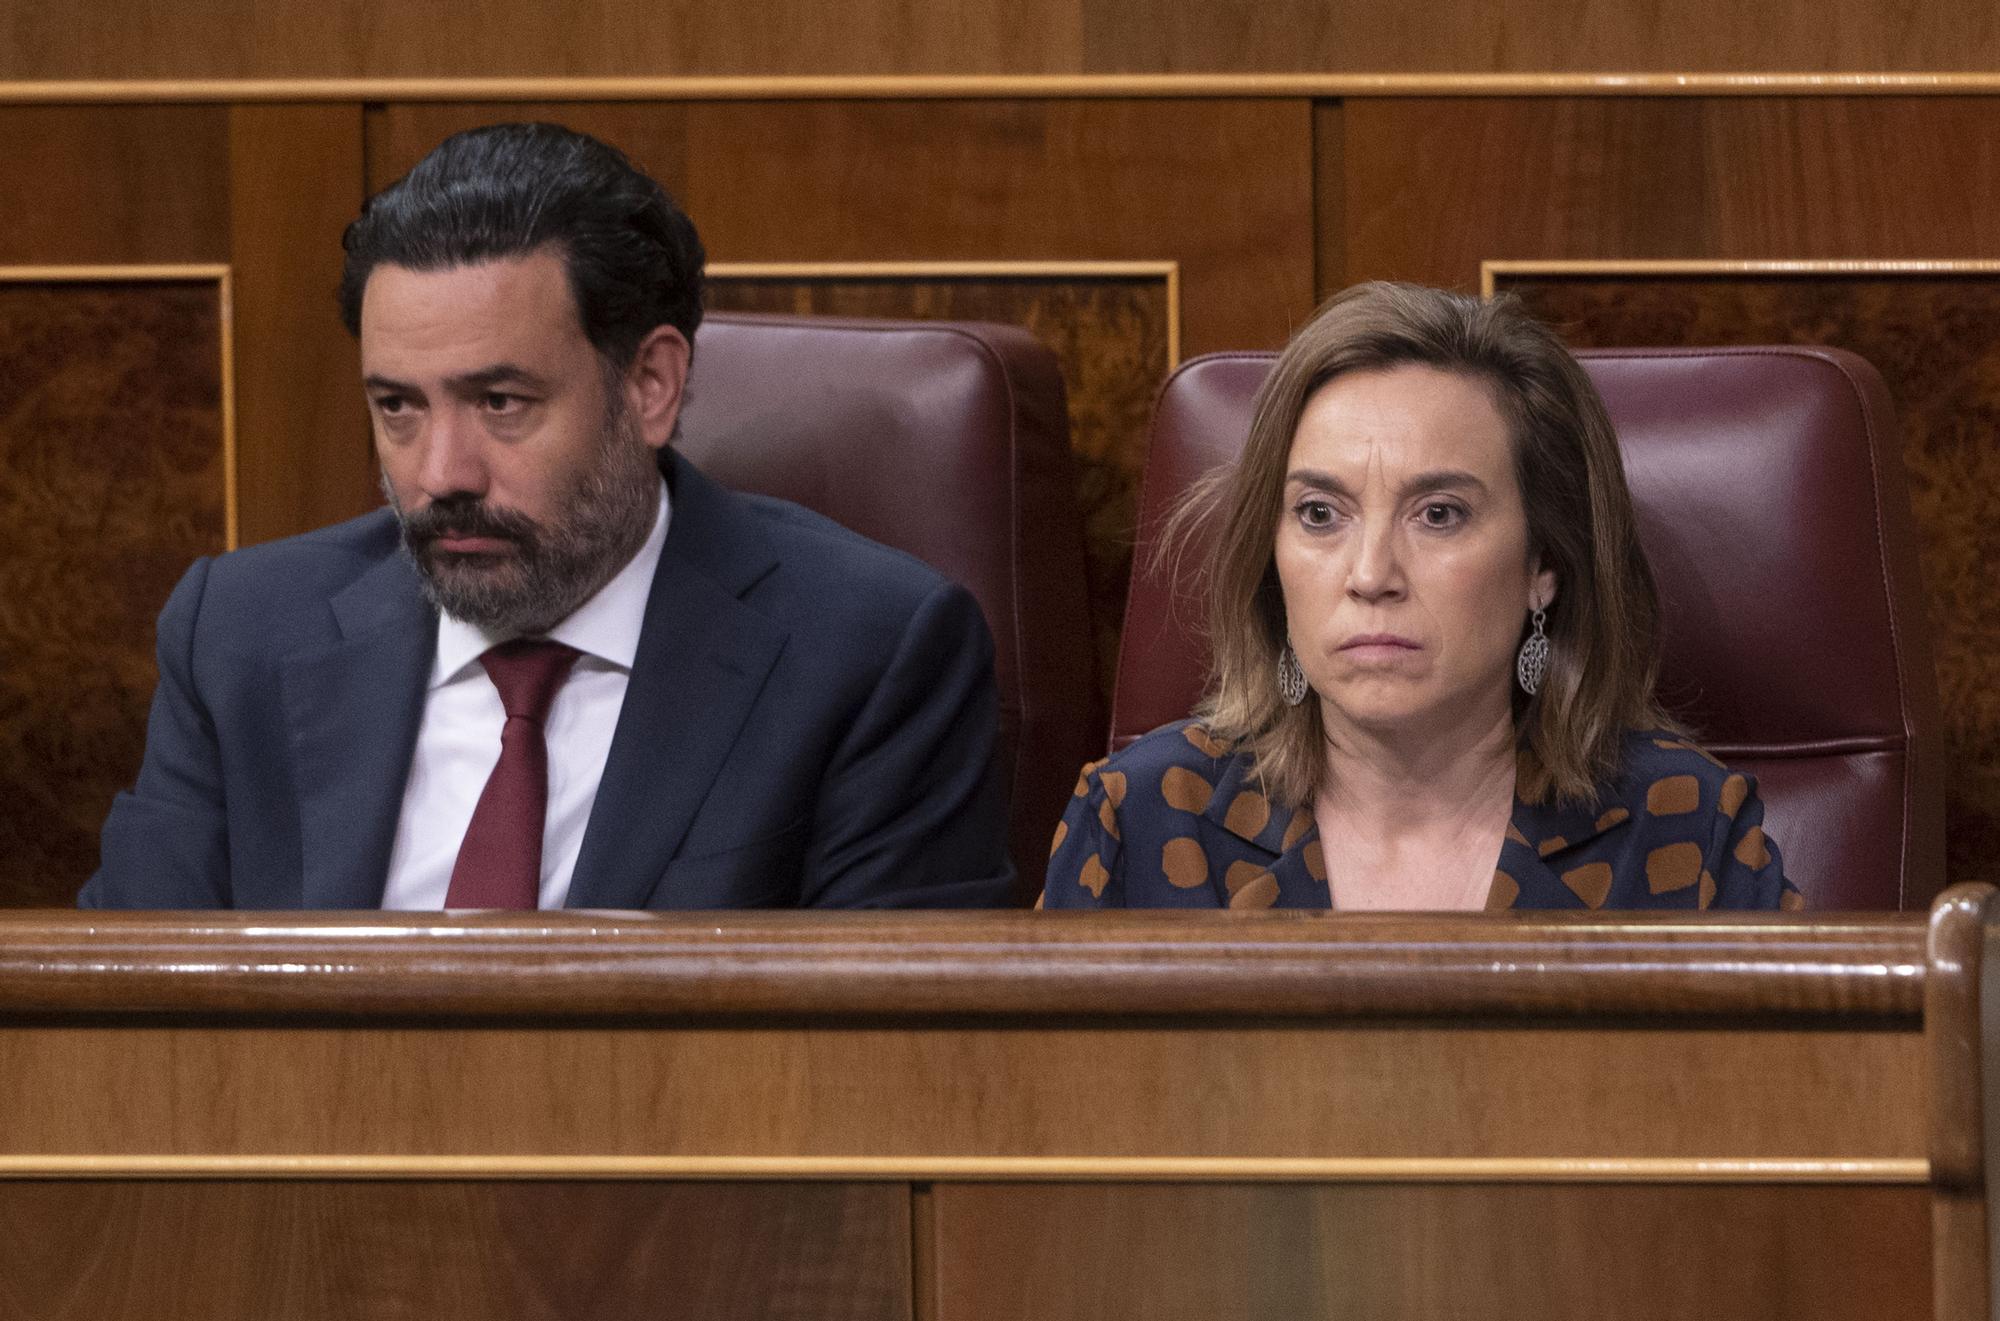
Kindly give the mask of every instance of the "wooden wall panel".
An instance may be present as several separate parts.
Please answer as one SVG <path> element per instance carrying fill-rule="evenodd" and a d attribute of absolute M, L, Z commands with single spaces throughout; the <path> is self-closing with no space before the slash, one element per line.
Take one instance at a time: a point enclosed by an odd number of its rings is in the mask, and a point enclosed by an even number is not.
<path fill-rule="evenodd" d="M 1678 70 L 1702 71 L 1958 69 L 1989 66 L 2000 50 L 2000 23 L 1974 0 L 1908 8 L 1881 0 L 1791 0 L 1735 7 L 1712 0 L 1624 0 L 1610 5 L 1583 0 L 1491 4 L 1470 0 L 1408 6 L 1388 0 L 1228 0 L 1200 4 L 1177 0 L 1085 0 L 1085 53 L 1090 70 L 1485 72 Z"/>
<path fill-rule="evenodd" d="M 940 275 L 834 278 L 815 276 L 709 279 L 709 306 L 716 310 L 816 315 L 995 321 L 1024 326 L 1056 352 L 1066 385 L 1071 444 L 1075 455 L 1078 506 L 1083 518 L 1097 669 L 1108 702 L 1132 558 L 1138 491 L 1154 394 L 1170 367 L 1170 320 L 1177 311 L 1166 277 L 1073 273 L 1036 276 L 950 277 Z"/>
<path fill-rule="evenodd" d="M 227 260 L 229 196 L 225 109 L 205 106 L 0 106 L 0 195 L 10 200 L 0 211 L 0 265 L 175 263 L 221 262 Z"/>
<path fill-rule="evenodd" d="M 1313 104 L 1313 168 L 1315 199 L 1315 279 L 1316 301 L 1322 301 L 1347 285 L 1347 194 L 1345 133 L 1346 107 L 1339 101 L 1323 101 Z"/>
<path fill-rule="evenodd" d="M 888 0 L 767 0 L 747 8 L 701 0 L 581 0 L 556 6 L 536 0 L 498 0 L 475 11 L 362 0 L 274 5 L 248 0 L 208 0 L 191 8 L 171 0 L 90 0 L 78 6 L 11 5 L 0 11 L 0 79 L 584 76 L 589 75 L 780 74 L 1076 71 L 1080 67 L 1081 0 L 1026 0 L 997 6 L 981 0 L 937 0 L 915 6 Z"/>
<path fill-rule="evenodd" d="M 222 550 L 225 530 L 221 280 L 0 282 L 0 549 L 0 804 L 0 906 L 67 905 L 96 864 L 98 827 L 114 792 L 128 785 L 137 769 L 154 677 L 152 618 L 192 558 Z"/>
<path fill-rule="evenodd" d="M 1346 279 L 1402 278 L 1475 290 L 1482 260 L 1561 258 L 1944 258 L 2000 255 L 2000 98 L 1696 98 L 1419 99 L 1350 102 L 1343 110 Z"/>
<path fill-rule="evenodd" d="M 1312 304 L 1310 103 L 1289 101 L 716 105 L 696 108 L 687 203 L 710 232 L 718 259 L 1121 259 L 1178 261 L 1181 268 L 1183 352 L 1281 343 Z M 745 166 L 744 143 L 758 144 L 754 166 Z"/>
<path fill-rule="evenodd" d="M 358 212 L 364 195 L 362 111 L 355 105 L 237 106 L 228 112 L 230 252 L 236 282 L 238 329 L 237 390 L 242 543 L 251 544 L 353 517 L 380 504 L 356 352 L 337 316 L 334 296 L 342 266 L 341 233 Z"/>
<path fill-rule="evenodd" d="M 0 1321 L 207 1321 L 211 1318 L 282 1318 L 286 1321 L 561 1321 L 684 1317 L 734 1321 L 905 1321 L 910 1315 L 909 1191 L 905 1185 L 796 1184 L 228 1182 L 9 1182 L 0 1183 L 0 1234 L 9 1246 L 0 1288 Z"/>
<path fill-rule="evenodd" d="M 1953 70 L 1994 67 L 2000 60 L 2000 23 L 1983 0 L 1938 0 L 1918 6 L 1887 0 L 1781 0 L 1738 6 L 1711 0 L 1555 0 L 1494 4 L 1465 0 L 1409 6 L 1386 0 L 1043 0 L 999 5 L 963 0 L 914 5 L 887 0 L 774 0 L 747 8 L 701 0 L 585 0 L 557 7 L 532 0 L 492 0 L 473 22 L 462 9 L 399 5 L 387 0 L 333 0 L 316 6 L 213 0 L 192 7 L 165 0 L 86 0 L 67 6 L 17 4 L 0 11 L 0 79 L 390 76 L 1183 72 L 1737 70 Z"/>
<path fill-rule="evenodd" d="M 0 1089 L 0 1126 L 9 1156 L 99 1152 L 117 1158 L 214 1153 L 296 1156 L 564 1154 L 763 1157 L 935 1157 L 1338 1158 L 1641 1160 L 1902 1162 L 1925 1152 L 1928 1092 L 1923 1041 L 1913 1033 L 1731 1023 L 1664 1032 L 1655 1027 L 1471 1019 L 1440 1032 L 1433 1020 L 1361 1020 L 1332 1031 L 1285 1020 L 1211 1030 L 1176 1020 L 1089 1019 L 1100 1004 L 1080 989 L 1049 1002 L 1077 1015 L 1075 1028 L 1024 1033 L 1004 1018 L 955 1032 L 918 1031 L 909 1017 L 822 1033 L 807 1024 L 747 1032 L 694 1015 L 669 1031 L 645 1024 L 578 1031 L 555 1042 L 518 1023 L 470 1030 L 444 1019 L 384 1033 L 348 1028 L 157 1026 L 141 1018 L 88 1027 L 0 1026 L 0 1076 L 45 1080 L 37 1089 Z M 1202 925 L 1183 912 L 1158 922 L 1199 943 Z M 1230 960 L 1212 944 L 1188 954 L 1197 967 Z M 822 929 L 834 950 L 855 924 Z M 1644 953 L 1627 950 L 1611 966 L 1643 966 Z M 1062 919 L 1022 916 L 1061 933 Z"/>
<path fill-rule="evenodd" d="M 504 119 L 553 118 L 621 145 L 674 192 L 700 227 L 712 261 L 1170 260 L 1180 262 L 1184 353 L 1280 344 L 1313 304 L 1312 122 L 1308 101 L 1025 101 L 692 103 L 672 105 L 391 105 L 370 123 L 370 186 L 390 182 L 451 130 Z"/>
<path fill-rule="evenodd" d="M 1478 1317 L 1658 1319 L 1704 1317 L 1870 1321 L 1929 1315 L 1929 1203 L 1922 1188 L 1360 1185 L 1331 1187 L 939 1186 L 935 1190 L 938 1321 L 1019 1321 L 1057 1316 L 1087 1316 L 1099 1321 L 1326 1321 L 1361 1317 L 1424 1321 Z"/>

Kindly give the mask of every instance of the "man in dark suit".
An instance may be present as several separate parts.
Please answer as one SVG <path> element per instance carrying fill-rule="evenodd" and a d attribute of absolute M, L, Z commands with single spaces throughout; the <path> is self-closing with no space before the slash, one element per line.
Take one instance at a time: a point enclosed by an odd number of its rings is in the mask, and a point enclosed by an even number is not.
<path fill-rule="evenodd" d="M 158 685 L 139 782 L 115 800 L 83 906 L 285 908 L 895 906 L 1002 905 L 1009 893 L 989 637 L 971 596 L 922 565 L 794 505 L 723 491 L 671 450 L 700 311 L 702 250 L 692 225 L 654 183 L 602 142 L 549 125 L 505 125 L 456 135 L 369 204 L 347 234 L 342 311 L 358 338 L 389 509 L 329 529 L 196 563 L 160 616 Z"/>

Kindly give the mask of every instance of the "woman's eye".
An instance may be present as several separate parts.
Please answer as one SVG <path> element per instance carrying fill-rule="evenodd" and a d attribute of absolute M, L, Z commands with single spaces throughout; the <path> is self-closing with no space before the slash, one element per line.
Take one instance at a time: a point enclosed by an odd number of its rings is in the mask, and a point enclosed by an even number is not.
<path fill-rule="evenodd" d="M 1444 529 L 1456 526 L 1464 520 L 1465 512 L 1460 506 L 1447 502 L 1434 501 L 1425 505 L 1420 512 L 1421 519 L 1425 526 L 1434 529 Z"/>
<path fill-rule="evenodd" d="M 1329 502 L 1322 500 L 1306 500 L 1300 502 L 1296 510 L 1300 523 L 1309 528 L 1321 528 L 1331 526 L 1335 519 L 1335 511 Z"/>

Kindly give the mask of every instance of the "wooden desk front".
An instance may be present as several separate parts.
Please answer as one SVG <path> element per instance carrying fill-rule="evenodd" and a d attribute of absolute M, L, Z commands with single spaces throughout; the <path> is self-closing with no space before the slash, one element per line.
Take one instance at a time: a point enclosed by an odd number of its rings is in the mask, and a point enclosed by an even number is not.
<path fill-rule="evenodd" d="M 640 916 L 140 915 L 31 912 L 0 919 L 0 1318 L 834 1317 L 998 1321 L 1008 1318 L 1924 1317 L 1932 1307 L 1924 925 L 1920 916 L 1751 920 L 989 914 Z"/>

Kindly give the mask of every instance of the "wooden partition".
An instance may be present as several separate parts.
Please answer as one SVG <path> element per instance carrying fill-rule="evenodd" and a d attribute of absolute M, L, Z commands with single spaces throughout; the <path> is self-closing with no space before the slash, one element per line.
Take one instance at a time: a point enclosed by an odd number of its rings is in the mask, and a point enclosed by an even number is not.
<path fill-rule="evenodd" d="M 1093 914 L 868 915 L 202 916 L 22 912 L 0 920 L 0 1318 L 709 1317 L 1004 1318 L 1917 1317 L 1932 1309 L 1931 1079 L 1923 1005 L 1966 971 L 1932 966 L 1921 916 L 1750 919 Z"/>

